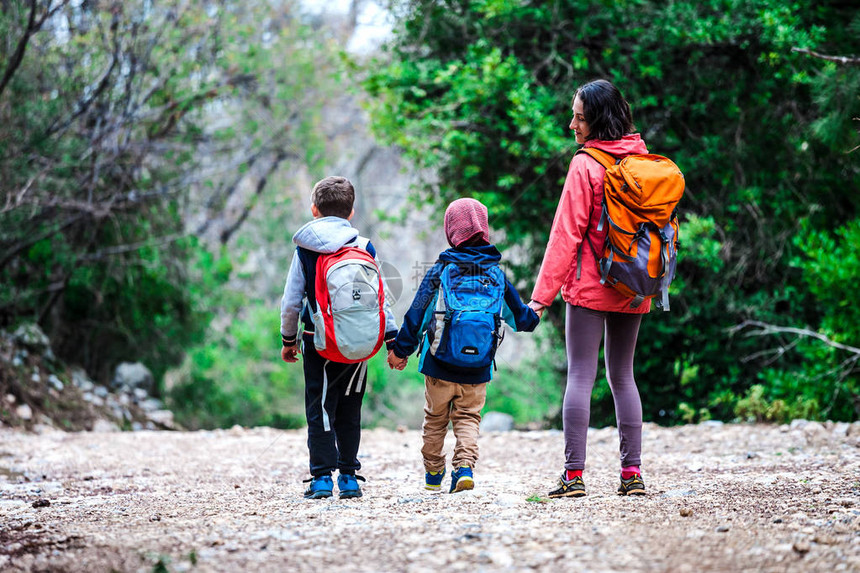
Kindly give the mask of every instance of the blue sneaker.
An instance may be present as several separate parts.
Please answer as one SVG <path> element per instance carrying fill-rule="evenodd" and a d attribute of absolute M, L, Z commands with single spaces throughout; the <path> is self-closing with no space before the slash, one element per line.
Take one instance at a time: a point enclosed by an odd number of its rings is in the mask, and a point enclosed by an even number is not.
<path fill-rule="evenodd" d="M 429 472 L 429 471 L 425 473 L 425 489 L 432 491 L 441 491 L 441 484 L 446 473 L 444 469 L 440 472 Z"/>
<path fill-rule="evenodd" d="M 333 482 L 330 475 L 313 476 L 310 479 L 304 480 L 304 483 L 310 482 L 310 484 L 304 492 L 304 497 L 307 499 L 319 499 L 331 497 L 333 488 Z"/>
<path fill-rule="evenodd" d="M 453 493 L 466 490 L 470 490 L 474 488 L 474 481 L 471 467 L 464 466 L 454 470 L 451 475 L 451 485 L 449 493 Z"/>
<path fill-rule="evenodd" d="M 341 499 L 362 497 L 362 492 L 357 481 L 367 482 L 365 478 L 359 475 L 351 474 L 345 474 L 341 473 L 338 477 L 338 487 L 340 491 L 339 496 Z"/>

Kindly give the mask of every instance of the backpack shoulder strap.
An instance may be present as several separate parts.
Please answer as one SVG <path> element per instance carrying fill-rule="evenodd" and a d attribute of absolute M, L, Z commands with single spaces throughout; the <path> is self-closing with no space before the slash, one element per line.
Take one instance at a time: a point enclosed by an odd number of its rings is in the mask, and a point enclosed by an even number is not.
<path fill-rule="evenodd" d="M 370 241 L 369 238 L 364 237 L 359 235 L 354 240 L 355 244 L 349 244 L 349 246 L 356 246 L 362 249 L 367 250 L 368 245 Z"/>
<path fill-rule="evenodd" d="M 576 151 L 575 155 L 581 153 L 588 155 L 600 163 L 603 167 L 607 169 L 611 166 L 619 162 L 619 159 L 607 152 L 593 147 L 585 147 Z"/>

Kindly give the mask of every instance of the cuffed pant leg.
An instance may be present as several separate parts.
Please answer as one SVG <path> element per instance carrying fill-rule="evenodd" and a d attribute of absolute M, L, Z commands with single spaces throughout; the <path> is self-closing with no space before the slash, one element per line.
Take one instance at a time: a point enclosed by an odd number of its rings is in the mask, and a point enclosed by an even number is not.
<path fill-rule="evenodd" d="M 450 417 L 453 384 L 436 378 L 425 376 L 425 394 L 424 419 L 422 429 L 423 446 L 422 453 L 425 471 L 440 472 L 445 469 L 445 457 L 443 453 L 444 442 Z"/>
<path fill-rule="evenodd" d="M 486 383 L 480 384 L 456 384 L 460 387 L 452 402 L 451 417 L 456 443 L 452 463 L 453 468 L 466 466 L 474 468 L 478 459 L 478 441 L 481 418 L 481 412 L 486 400 Z"/>

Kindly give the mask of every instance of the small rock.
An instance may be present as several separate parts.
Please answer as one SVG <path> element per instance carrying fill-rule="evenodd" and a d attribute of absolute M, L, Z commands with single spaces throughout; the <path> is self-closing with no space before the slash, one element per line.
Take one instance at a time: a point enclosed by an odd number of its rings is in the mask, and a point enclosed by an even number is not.
<path fill-rule="evenodd" d="M 174 415 L 172 411 L 166 410 L 155 410 L 147 414 L 148 418 L 154 422 L 168 428 L 174 428 Z"/>
<path fill-rule="evenodd" d="M 514 420 L 512 416 L 505 413 L 492 411 L 484 415 L 480 425 L 480 432 L 508 432 L 514 429 Z"/>
<path fill-rule="evenodd" d="M 229 431 L 230 436 L 242 436 L 244 433 L 244 429 L 242 426 L 237 424 L 237 425 L 232 426 Z"/>
<path fill-rule="evenodd" d="M 37 500 L 32 503 L 32 507 L 36 508 L 40 508 L 49 507 L 51 504 L 49 500 L 47 499 L 41 499 Z"/>
<path fill-rule="evenodd" d="M 683 507 L 679 509 L 680 516 L 684 517 L 688 517 L 693 515 L 693 510 L 687 507 Z"/>
<path fill-rule="evenodd" d="M 64 387 L 63 383 L 56 375 L 52 374 L 49 377 L 48 381 L 51 386 L 59 392 L 63 392 Z"/>
<path fill-rule="evenodd" d="M 792 549 L 796 552 L 803 555 L 809 552 L 811 548 L 810 542 L 803 540 L 793 543 Z"/>
<path fill-rule="evenodd" d="M 677 497 L 693 496 L 697 493 L 691 489 L 677 489 L 675 490 L 670 490 L 662 494 L 661 497 L 670 497 L 668 498 Z"/>
<path fill-rule="evenodd" d="M 89 378 L 85 371 L 79 368 L 74 368 L 71 372 L 72 382 L 75 386 L 85 392 L 92 391 L 95 385 Z"/>
<path fill-rule="evenodd" d="M 138 362 L 134 363 L 124 362 L 117 366 L 112 382 L 113 388 L 132 390 L 137 389 L 141 389 L 150 394 L 154 388 L 154 378 L 150 370 L 144 365 Z"/>
<path fill-rule="evenodd" d="M 94 423 L 91 431 L 96 433 L 115 432 L 121 430 L 116 424 L 104 419 L 97 419 Z"/>
<path fill-rule="evenodd" d="M 724 533 L 730 531 L 730 529 L 731 529 L 729 525 L 724 524 L 722 525 L 721 525 L 716 528 L 716 532 Z"/>
<path fill-rule="evenodd" d="M 800 430 L 804 428 L 809 422 L 804 419 L 796 419 L 791 422 L 789 426 L 791 430 Z"/>
<path fill-rule="evenodd" d="M 13 334 L 13 339 L 18 343 L 38 353 L 45 352 L 50 346 L 50 341 L 48 338 L 37 324 L 23 324 Z"/>
<path fill-rule="evenodd" d="M 16 400 L 15 396 L 11 394 L 6 394 L 4 398 L 6 403 L 7 403 L 11 405 L 15 404 Z"/>
<path fill-rule="evenodd" d="M 832 432 L 833 436 L 839 438 L 844 438 L 848 437 L 851 427 L 850 423 L 844 422 L 839 422 L 834 425 Z"/>
<path fill-rule="evenodd" d="M 160 514 L 154 514 L 148 519 L 152 522 L 156 522 L 161 521 L 162 518 L 161 518 Z"/>
<path fill-rule="evenodd" d="M 802 427 L 803 435 L 809 440 L 814 440 L 823 437 L 827 434 L 827 430 L 821 423 L 817 422 L 809 422 Z"/>
<path fill-rule="evenodd" d="M 24 421 L 28 421 L 32 419 L 33 415 L 32 410 L 28 404 L 22 404 L 15 409 L 17 417 Z"/>

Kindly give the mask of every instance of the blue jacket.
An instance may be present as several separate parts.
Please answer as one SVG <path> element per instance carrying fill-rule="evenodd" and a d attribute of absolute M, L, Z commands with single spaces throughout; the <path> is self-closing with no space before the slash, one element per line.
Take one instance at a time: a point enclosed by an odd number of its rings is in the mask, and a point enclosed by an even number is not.
<path fill-rule="evenodd" d="M 404 319 L 393 346 L 393 353 L 400 358 L 408 357 L 418 348 L 420 340 L 424 339 L 424 346 L 427 346 L 427 328 L 439 295 L 440 277 L 443 268 L 450 263 L 480 264 L 497 263 L 501 260 L 501 254 L 494 245 L 471 247 L 455 247 L 443 251 L 434 265 L 425 276 Z M 486 383 L 492 379 L 492 366 L 476 372 L 466 372 L 451 370 L 434 358 L 429 352 L 423 351 L 420 358 L 419 371 L 428 376 L 452 382 L 468 384 Z M 533 310 L 523 303 L 517 291 L 506 277 L 503 310 L 503 319 L 516 331 L 533 331 L 539 323 L 539 318 Z"/>

